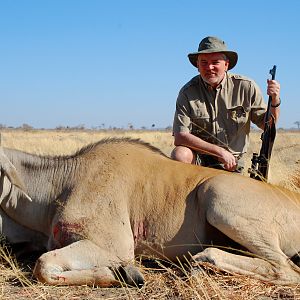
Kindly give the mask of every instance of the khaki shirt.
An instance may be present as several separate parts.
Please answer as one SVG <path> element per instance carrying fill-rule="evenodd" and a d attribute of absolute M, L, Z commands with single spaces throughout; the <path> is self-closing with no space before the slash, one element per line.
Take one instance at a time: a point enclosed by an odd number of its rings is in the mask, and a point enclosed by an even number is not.
<path fill-rule="evenodd" d="M 243 76 L 227 73 L 218 87 L 215 90 L 205 83 L 199 75 L 191 79 L 180 91 L 177 100 L 173 126 L 173 133 L 184 132 L 189 132 L 208 142 L 218 145 L 228 150 L 235 155 L 239 156 L 246 152 L 249 143 L 250 121 L 258 126 L 262 126 L 266 109 L 266 105 L 260 90 L 254 81 Z"/>

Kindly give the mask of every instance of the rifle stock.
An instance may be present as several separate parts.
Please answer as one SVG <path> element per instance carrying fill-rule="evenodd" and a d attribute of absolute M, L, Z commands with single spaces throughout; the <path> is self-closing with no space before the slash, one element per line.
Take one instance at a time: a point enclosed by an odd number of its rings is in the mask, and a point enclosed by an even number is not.
<path fill-rule="evenodd" d="M 264 130 L 261 136 L 262 144 L 260 151 L 260 154 L 254 153 L 251 162 L 251 168 L 247 171 L 250 173 L 250 177 L 262 181 L 268 181 L 269 164 L 271 156 L 273 146 L 276 135 L 276 129 L 274 119 L 271 113 L 271 107 L 272 99 L 270 95 L 268 101 L 267 110 L 265 116 Z M 270 71 L 271 77 L 272 75 L 272 80 L 275 80 L 276 68 L 275 64 Z"/>

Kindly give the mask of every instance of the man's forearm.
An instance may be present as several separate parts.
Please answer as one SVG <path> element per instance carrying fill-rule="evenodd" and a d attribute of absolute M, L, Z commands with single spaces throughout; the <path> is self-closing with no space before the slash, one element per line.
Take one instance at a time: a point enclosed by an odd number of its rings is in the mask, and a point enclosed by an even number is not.
<path fill-rule="evenodd" d="M 208 154 L 217 157 L 222 157 L 222 151 L 224 151 L 224 149 L 218 146 L 205 141 L 200 138 L 195 136 L 190 133 L 186 132 L 187 133 L 175 133 L 174 135 L 175 139 L 174 142 L 175 146 L 185 146 L 204 154 Z"/>
<path fill-rule="evenodd" d="M 277 123 L 278 119 L 279 121 L 280 110 L 279 106 L 277 107 L 272 107 L 271 105 L 271 114 L 273 115 L 275 123 Z"/>
<path fill-rule="evenodd" d="M 175 146 L 184 146 L 205 154 L 208 154 L 214 156 L 222 163 L 223 163 L 226 170 L 233 171 L 235 170 L 237 165 L 237 161 L 233 154 L 221 147 L 207 142 L 191 134 L 191 133 L 186 132 L 184 133 L 174 133 L 175 141 L 174 140 Z"/>

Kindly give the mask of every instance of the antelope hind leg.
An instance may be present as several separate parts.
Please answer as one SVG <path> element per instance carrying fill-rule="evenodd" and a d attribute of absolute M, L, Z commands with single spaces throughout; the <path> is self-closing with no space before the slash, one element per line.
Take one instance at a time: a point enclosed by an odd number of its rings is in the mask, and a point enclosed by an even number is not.
<path fill-rule="evenodd" d="M 208 262 L 225 271 L 232 273 L 250 276 L 257 278 L 257 279 L 269 281 L 278 284 L 294 284 L 292 283 L 300 284 L 300 274 L 297 270 L 297 265 L 294 269 L 291 263 L 282 264 L 275 262 L 270 261 L 257 257 L 251 257 L 233 254 L 216 248 L 210 247 L 192 257 L 192 262 L 193 266 L 197 266 L 198 263 L 203 262 Z"/>

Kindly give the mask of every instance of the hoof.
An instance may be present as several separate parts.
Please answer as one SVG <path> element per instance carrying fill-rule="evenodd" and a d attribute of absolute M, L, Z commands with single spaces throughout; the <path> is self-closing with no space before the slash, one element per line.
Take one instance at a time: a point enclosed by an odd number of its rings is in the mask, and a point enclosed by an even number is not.
<path fill-rule="evenodd" d="M 140 271 L 139 271 L 137 267 L 130 265 L 126 265 L 128 266 L 121 266 L 116 272 L 117 277 L 121 277 L 121 280 L 125 282 L 127 284 L 133 287 L 135 287 L 142 288 L 142 287 L 144 284 L 144 278 Z"/>
<path fill-rule="evenodd" d="M 299 267 L 300 267 L 300 253 L 298 253 L 292 257 L 291 260 L 291 261 Z"/>

